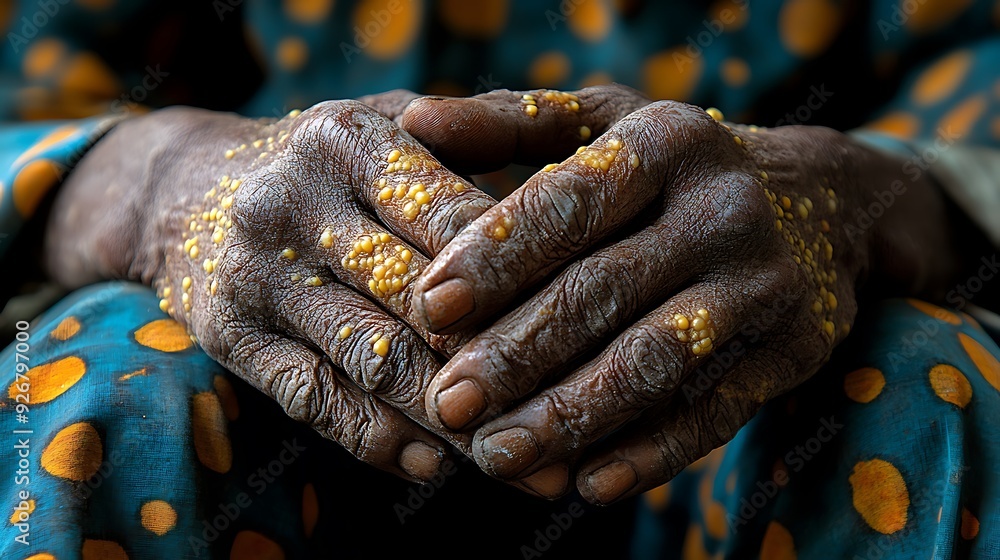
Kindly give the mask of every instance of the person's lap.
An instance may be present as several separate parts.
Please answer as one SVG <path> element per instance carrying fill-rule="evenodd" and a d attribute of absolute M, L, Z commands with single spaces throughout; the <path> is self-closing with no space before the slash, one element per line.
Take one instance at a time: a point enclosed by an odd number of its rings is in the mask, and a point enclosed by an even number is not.
<path fill-rule="evenodd" d="M 996 470 L 1000 351 L 985 333 L 957 315 L 893 300 L 862 316 L 857 331 L 831 364 L 791 394 L 771 403 L 725 447 L 643 498 L 608 508 L 594 508 L 575 495 L 547 503 L 485 477 L 471 461 L 454 460 L 435 485 L 414 486 L 358 462 L 339 447 L 286 418 L 278 406 L 218 366 L 197 349 L 182 328 L 160 312 L 154 294 L 141 286 L 115 283 L 76 292 L 32 324 L 26 353 L 12 344 L 0 356 L 5 372 L 27 359 L 30 399 L 27 423 L 19 424 L 14 384 L 0 412 L 4 427 L 30 430 L 30 483 L 18 485 L 12 477 L 3 486 L 10 503 L 23 490 L 30 492 L 29 547 L 18 543 L 17 511 L 3 530 L 3 555 L 112 558 L 119 547 L 129 557 L 286 557 L 379 556 L 414 549 L 489 557 L 588 557 L 598 554 L 644 558 L 761 556 L 765 558 L 823 557 L 906 558 L 931 551 L 986 557 L 997 548 Z"/>

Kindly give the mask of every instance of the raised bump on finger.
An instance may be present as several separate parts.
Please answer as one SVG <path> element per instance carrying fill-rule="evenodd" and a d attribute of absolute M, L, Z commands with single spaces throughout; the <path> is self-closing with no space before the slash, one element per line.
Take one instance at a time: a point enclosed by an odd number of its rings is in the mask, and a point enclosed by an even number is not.
<path fill-rule="evenodd" d="M 226 355 L 227 367 L 236 367 L 248 373 L 247 381 L 279 403 L 293 419 L 307 423 L 322 435 L 339 443 L 361 460 L 402 477 L 426 482 L 437 474 L 447 452 L 441 440 L 385 403 L 370 397 L 338 373 L 328 360 L 296 341 L 247 327 Z"/>
<path fill-rule="evenodd" d="M 702 284 L 685 290 L 628 329 L 611 343 L 599 356 L 560 382 L 545 390 L 507 415 L 486 425 L 477 432 L 473 447 L 477 461 L 488 472 L 500 477 L 522 476 L 557 461 L 571 460 L 590 444 L 607 435 L 647 409 L 671 398 L 686 377 L 705 361 L 716 346 L 738 332 L 747 319 L 748 308 L 732 306 L 714 286 Z M 508 449 L 511 433 L 522 443 L 517 450 Z"/>
<path fill-rule="evenodd" d="M 567 92 L 552 90 L 509 91 L 497 90 L 470 98 L 417 98 L 407 107 L 401 118 L 402 127 L 420 140 L 436 147 L 435 153 L 452 168 L 463 173 L 481 173 L 499 169 L 511 163 L 538 165 L 563 159 L 572 153 L 578 146 L 598 137 L 624 116 L 650 102 L 636 90 L 620 85 L 608 85 Z"/>

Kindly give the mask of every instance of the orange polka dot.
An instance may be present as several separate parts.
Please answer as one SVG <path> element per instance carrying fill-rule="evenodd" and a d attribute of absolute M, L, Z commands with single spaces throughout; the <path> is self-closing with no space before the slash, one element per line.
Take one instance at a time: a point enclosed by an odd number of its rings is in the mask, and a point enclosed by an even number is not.
<path fill-rule="evenodd" d="M 570 62 L 569 58 L 563 53 L 556 51 L 544 53 L 536 58 L 529 68 L 528 73 L 529 84 L 533 87 L 556 87 L 561 85 L 568 77 L 571 71 Z"/>
<path fill-rule="evenodd" d="M 685 560 L 708 560 L 709 556 L 705 548 L 703 535 L 700 527 L 696 523 L 691 523 L 688 528 L 684 541 L 682 551 L 682 558 Z"/>
<path fill-rule="evenodd" d="M 26 514 L 29 516 L 35 512 L 36 506 L 36 501 L 33 499 L 29 499 L 27 502 L 27 510 L 15 511 L 13 512 L 10 518 L 10 523 L 13 524 L 21 522 L 21 515 Z"/>
<path fill-rule="evenodd" d="M 230 470 L 232 463 L 232 450 L 227 428 L 226 421 L 219 398 L 214 392 L 204 392 L 194 395 L 192 405 L 192 430 L 196 454 L 202 464 L 211 470 L 224 474 Z"/>
<path fill-rule="evenodd" d="M 151 322 L 138 329 L 134 334 L 136 341 L 141 345 L 164 352 L 177 352 L 190 348 L 194 344 L 184 327 L 172 319 L 160 319 Z"/>
<path fill-rule="evenodd" d="M 910 298 L 906 300 L 908 303 L 922 312 L 936 319 L 956 326 L 961 325 L 961 319 L 954 313 L 942 307 L 919 300 Z"/>
<path fill-rule="evenodd" d="M 357 46 L 370 56 L 382 60 L 395 58 L 403 53 L 414 41 L 420 28 L 423 10 L 423 0 L 361 0 L 355 7 L 353 22 L 361 31 L 364 38 L 368 41 L 368 45 L 358 44 Z M 390 3 L 395 9 L 394 13 L 388 10 Z"/>
<path fill-rule="evenodd" d="M 596 42 L 605 38 L 610 30 L 612 21 L 608 5 L 604 0 L 587 0 L 575 4 L 575 8 L 568 14 L 568 24 L 570 29 L 577 37 L 589 42 Z"/>
<path fill-rule="evenodd" d="M 663 484 L 644 493 L 643 496 L 648 506 L 654 511 L 661 511 L 665 509 L 669 502 L 671 492 L 669 484 Z"/>
<path fill-rule="evenodd" d="M 64 341 L 72 337 L 78 333 L 81 327 L 79 320 L 72 316 L 70 316 L 62 320 L 50 333 L 50 337 L 51 337 L 57 340 Z"/>
<path fill-rule="evenodd" d="M 147 368 L 140 368 L 140 369 L 123 375 L 118 378 L 118 382 L 123 382 L 135 377 L 143 376 L 147 375 Z"/>
<path fill-rule="evenodd" d="M 334 3 L 333 0 L 284 0 L 284 9 L 289 18 L 299 23 L 306 24 L 315 23 L 319 22 L 328 16 Z"/>
<path fill-rule="evenodd" d="M 38 159 L 23 166 L 14 179 L 12 188 L 14 205 L 21 216 L 26 218 L 31 216 L 50 189 L 60 181 L 62 174 L 61 168 L 52 161 L 45 159 Z"/>
<path fill-rule="evenodd" d="M 72 59 L 63 73 L 59 81 L 60 88 L 64 91 L 79 95 L 92 96 L 102 99 L 108 99 L 116 97 L 120 90 L 120 86 L 117 79 L 113 73 L 101 59 L 92 53 L 80 53 Z"/>
<path fill-rule="evenodd" d="M 728 527 L 726 519 L 727 512 L 724 506 L 714 501 L 709 506 L 709 508 L 703 512 L 706 532 L 710 536 L 718 540 L 726 539 Z"/>
<path fill-rule="evenodd" d="M 287 37 L 279 42 L 276 52 L 276 59 L 279 66 L 285 70 L 292 72 L 297 71 L 303 67 L 307 61 L 309 56 L 308 47 L 302 39 L 297 37 Z"/>
<path fill-rule="evenodd" d="M 964 333 L 959 333 L 959 339 L 962 346 L 982 375 L 987 382 L 1000 392 L 1000 362 L 985 348 L 977 341 Z"/>
<path fill-rule="evenodd" d="M 782 43 L 789 52 L 803 58 L 810 58 L 823 52 L 834 39 L 840 27 L 841 20 L 838 8 L 829 0 L 786 0 L 779 15 L 779 30 Z"/>
<path fill-rule="evenodd" d="M 40 553 L 30 556 L 24 560 L 56 560 L 52 554 L 46 553 Z"/>
<path fill-rule="evenodd" d="M 57 433 L 43 451 L 41 458 L 41 465 L 46 471 L 55 476 L 76 481 L 84 481 L 96 474 L 100 466 L 103 455 L 103 447 L 99 434 L 93 426 L 86 422 L 79 422 L 66 427 Z"/>
<path fill-rule="evenodd" d="M 927 105 L 941 101 L 953 93 L 961 84 L 971 66 L 973 59 L 972 54 L 966 50 L 959 50 L 937 61 L 923 72 L 914 84 L 911 96 L 914 102 L 919 105 Z"/>
<path fill-rule="evenodd" d="M 177 518 L 177 514 L 173 507 L 165 501 L 161 500 L 153 500 L 143 504 L 140 510 L 140 515 L 142 526 L 156 535 L 161 536 L 167 533 L 176 526 Z"/>
<path fill-rule="evenodd" d="M 900 0 L 900 6 L 909 16 L 905 24 L 908 29 L 914 33 L 919 34 L 926 33 L 937 30 L 947 25 L 966 9 L 973 0 L 924 0 L 915 10 L 906 8 L 907 0 Z"/>
<path fill-rule="evenodd" d="M 65 392 L 78 382 L 86 372 L 85 363 L 79 357 L 70 356 L 65 358 L 29 369 L 25 375 L 30 379 L 30 403 L 35 404 L 41 404 L 51 401 Z M 18 389 L 19 381 L 14 381 L 8 388 L 8 398 L 13 399 L 20 393 Z"/>
<path fill-rule="evenodd" d="M 31 79 L 37 79 L 50 73 L 65 54 L 66 50 L 64 44 L 55 39 L 46 38 L 35 41 L 26 52 L 23 61 L 23 67 L 25 76 Z"/>
<path fill-rule="evenodd" d="M 739 29 L 744 26 L 749 17 L 749 2 L 734 0 L 716 0 L 709 9 L 709 19 L 722 25 L 724 31 L 731 32 Z"/>
<path fill-rule="evenodd" d="M 739 58 L 729 58 L 723 62 L 720 69 L 722 78 L 726 85 L 734 88 L 744 86 L 750 77 L 750 67 L 745 61 Z"/>
<path fill-rule="evenodd" d="M 609 73 L 597 71 L 599 72 L 594 72 L 587 75 L 580 81 L 579 86 L 581 88 L 610 84 L 615 80 L 613 78 Z"/>
<path fill-rule="evenodd" d="M 859 403 L 868 403 L 875 399 L 881 392 L 885 385 L 885 378 L 881 371 L 875 368 L 862 368 L 851 372 L 846 375 L 844 381 L 844 390 L 846 395 L 852 400 Z"/>
<path fill-rule="evenodd" d="M 771 521 L 768 525 L 762 542 L 760 554 L 761 560 L 796 560 L 797 556 L 794 545 L 794 540 L 790 532 L 782 525 L 775 521 Z"/>
<path fill-rule="evenodd" d="M 128 560 L 128 556 L 122 547 L 118 543 L 107 540 L 85 539 L 83 544 L 82 551 L 82 560 Z"/>
<path fill-rule="evenodd" d="M 473 3 L 466 0 L 440 0 L 438 4 L 438 14 L 444 25 L 457 35 L 467 37 L 483 39 L 491 39 L 497 37 L 502 31 L 507 23 L 509 8 L 509 0 L 481 0 Z"/>
<path fill-rule="evenodd" d="M 678 47 L 654 55 L 647 59 L 643 66 L 643 89 L 652 99 L 670 99 L 683 101 L 690 98 L 702 74 L 704 61 L 701 56 L 691 57 L 684 47 Z"/>
<path fill-rule="evenodd" d="M 244 530 L 237 534 L 232 545 L 230 556 L 230 560 L 284 560 L 285 554 L 279 545 L 272 540 L 254 531 Z"/>
<path fill-rule="evenodd" d="M 115 0 L 76 0 L 78 4 L 86 8 L 93 10 L 102 10 L 106 9 L 110 7 L 114 4 Z"/>
<path fill-rule="evenodd" d="M 69 125 L 58 128 L 47 135 L 37 142 L 30 148 L 17 157 L 11 167 L 16 167 L 42 153 L 50 148 L 75 135 L 79 132 L 79 128 L 73 125 Z"/>
<path fill-rule="evenodd" d="M 899 470 L 889 462 L 879 459 L 857 462 L 849 478 L 852 489 L 852 501 L 856 510 L 872 529 L 884 534 L 891 534 L 903 529 L 907 521 L 910 500 L 906 485 Z"/>
<path fill-rule="evenodd" d="M 939 364 L 932 368 L 929 375 L 930 383 L 936 395 L 943 400 L 963 408 L 969 403 L 972 397 L 972 388 L 966 377 L 955 367 L 945 364 Z"/>
<path fill-rule="evenodd" d="M 980 527 L 980 522 L 968 509 L 963 507 L 961 517 L 961 521 L 960 532 L 963 539 L 970 540 L 974 538 L 978 535 Z"/>
<path fill-rule="evenodd" d="M 238 420 L 240 409 L 232 384 L 224 377 L 220 375 L 216 375 L 213 380 L 213 385 L 216 393 L 218 394 L 225 417 L 230 421 Z"/>
<path fill-rule="evenodd" d="M 886 115 L 866 125 L 865 128 L 872 130 L 905 140 L 909 140 L 915 138 L 920 129 L 920 121 L 915 115 L 901 111 L 897 111 Z"/>
<path fill-rule="evenodd" d="M 308 483 L 303 486 L 302 511 L 302 516 L 304 528 L 304 532 L 307 538 L 311 537 L 318 521 L 319 509 L 319 504 L 317 495 L 313 484 Z"/>
<path fill-rule="evenodd" d="M 986 96 L 981 94 L 972 97 L 964 101 L 952 109 L 944 115 L 939 123 L 939 127 L 948 138 L 963 137 L 969 133 L 978 121 L 984 112 L 987 106 Z"/>

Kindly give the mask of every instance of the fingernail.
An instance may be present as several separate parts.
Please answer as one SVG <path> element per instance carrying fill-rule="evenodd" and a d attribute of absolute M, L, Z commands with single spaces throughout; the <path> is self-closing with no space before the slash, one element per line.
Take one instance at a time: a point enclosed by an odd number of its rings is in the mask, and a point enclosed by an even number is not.
<path fill-rule="evenodd" d="M 475 309 L 474 293 L 465 279 L 455 278 L 442 283 L 423 294 L 422 300 L 427 326 L 431 331 L 438 331 L 448 327 L 470 313 Z"/>
<path fill-rule="evenodd" d="M 413 477 L 425 482 L 430 481 L 439 471 L 444 456 L 443 452 L 430 445 L 421 441 L 413 441 L 405 446 L 399 456 L 399 466 L 407 473 Z"/>
<path fill-rule="evenodd" d="M 482 443 L 482 456 L 487 465 L 494 475 L 500 478 L 512 478 L 536 461 L 539 455 L 538 447 L 530 431 L 524 428 L 511 428 L 492 435 L 484 439 Z"/>
<path fill-rule="evenodd" d="M 631 465 L 623 461 L 616 461 L 601 468 L 586 477 L 585 481 L 596 501 L 601 504 L 609 504 L 633 488 L 638 482 L 637 474 Z"/>
<path fill-rule="evenodd" d="M 485 397 L 474 381 L 465 379 L 438 393 L 436 402 L 437 414 L 443 425 L 452 430 L 457 430 L 462 428 L 481 413 L 486 407 Z"/>
<path fill-rule="evenodd" d="M 548 499 L 555 499 L 565 494 L 568 486 L 569 478 L 569 470 L 567 465 L 563 464 L 555 464 L 544 468 L 527 477 L 518 481 L 535 492 Z"/>

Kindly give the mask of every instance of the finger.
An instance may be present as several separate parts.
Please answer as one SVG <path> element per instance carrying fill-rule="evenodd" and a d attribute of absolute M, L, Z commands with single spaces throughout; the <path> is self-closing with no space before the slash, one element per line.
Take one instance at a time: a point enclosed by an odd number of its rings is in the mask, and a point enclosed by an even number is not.
<path fill-rule="evenodd" d="M 402 127 L 420 141 L 435 148 L 435 154 L 450 168 L 460 173 L 482 173 L 500 169 L 511 163 L 539 165 L 564 159 L 580 146 L 599 136 L 626 115 L 650 103 L 648 99 L 636 90 L 620 85 L 614 84 L 587 88 L 573 92 L 538 90 L 518 92 L 498 90 L 468 98 L 417 98 L 407 106 L 400 120 Z"/>
<path fill-rule="evenodd" d="M 284 320 L 277 325 L 291 334 L 315 345 L 362 390 L 390 404 L 423 425 L 429 425 L 424 405 L 426 386 L 440 365 L 430 347 L 410 328 L 346 286 L 333 283 L 314 287 L 297 285 L 285 291 L 276 314 Z M 463 449 L 469 449 L 470 435 L 444 434 L 451 443 Z"/>
<path fill-rule="evenodd" d="M 651 414 L 649 424 L 637 433 L 613 437 L 587 456 L 582 463 L 576 478 L 577 489 L 588 502 L 605 505 L 639 494 L 669 481 L 687 466 L 716 448 L 730 441 L 736 434 L 760 409 L 765 402 L 779 393 L 772 382 L 776 370 L 789 365 L 780 359 L 751 352 L 712 388 L 698 394 L 692 399 L 676 399 L 655 418 Z"/>
<path fill-rule="evenodd" d="M 698 187 L 702 199 L 710 198 L 711 189 L 702 189 L 705 175 L 677 177 L 677 168 L 688 152 L 712 145 L 719 165 L 734 164 L 741 151 L 731 139 L 731 133 L 698 108 L 671 102 L 660 102 L 629 115 L 586 150 L 548 172 L 540 172 L 456 237 L 425 271 L 418 282 L 414 304 L 430 332 L 444 333 L 477 323 L 511 302 L 518 294 L 562 264 L 629 223 L 655 203 L 669 183 L 673 192 Z M 688 128 L 703 128 L 699 141 L 688 138 L 678 144 L 672 138 L 690 135 Z M 688 203 L 696 205 L 704 203 L 692 198 Z M 718 142 L 730 138 L 727 145 Z"/>
<path fill-rule="evenodd" d="M 431 262 L 420 251 L 382 225 L 366 217 L 355 208 L 325 204 L 314 201 L 312 207 L 304 208 L 299 218 L 298 236 L 312 242 L 304 246 L 294 244 L 282 251 L 279 260 L 285 265 L 288 284 L 302 288 L 318 287 L 331 282 L 330 271 L 337 280 L 355 289 L 410 326 L 436 350 L 450 356 L 471 338 L 470 334 L 442 336 L 430 334 L 411 305 L 415 279 Z M 356 292 L 351 297 L 362 299 Z"/>
<path fill-rule="evenodd" d="M 339 374 L 328 359 L 299 343 L 274 334 L 249 327 L 233 330 L 232 346 L 224 353 L 226 365 L 230 370 L 247 372 L 247 381 L 279 403 L 290 417 L 311 426 L 324 436 L 337 442 L 362 461 L 405 478 L 425 482 L 437 474 L 446 455 L 445 445 L 441 440 L 390 406 L 364 392 Z"/>
<path fill-rule="evenodd" d="M 664 295 L 674 292 L 680 283 L 700 272 L 700 260 L 692 258 L 689 243 L 695 241 L 689 232 L 664 223 L 658 223 L 572 264 L 541 291 L 511 313 L 503 317 L 463 347 L 434 378 L 427 391 L 427 408 L 431 421 L 454 431 L 474 426 L 482 419 L 495 417 L 510 404 L 529 394 L 537 385 L 592 349 L 635 319 L 637 312 L 663 300 Z"/>
<path fill-rule="evenodd" d="M 308 118 L 310 126 L 298 133 L 308 135 L 297 143 L 305 153 L 298 164 L 308 167 L 319 184 L 327 186 L 316 200 L 330 203 L 329 188 L 347 186 L 361 206 L 374 214 L 389 230 L 402 237 L 428 255 L 434 256 L 460 231 L 495 203 L 490 197 L 442 166 L 418 141 L 371 108 L 357 101 L 340 101 L 320 104 L 310 109 L 320 118 Z M 304 184 L 301 188 L 316 188 Z"/>
<path fill-rule="evenodd" d="M 690 373 L 706 361 L 714 349 L 739 331 L 753 309 L 735 306 L 725 294 L 731 291 L 712 284 L 699 284 L 682 292 L 623 332 L 596 358 L 560 382 L 546 389 L 507 415 L 487 424 L 476 433 L 473 448 L 477 462 L 489 473 L 502 478 L 527 475 L 551 464 L 570 462 L 584 449 L 651 407 L 670 399 Z M 513 453 L 510 448 L 515 440 L 519 449 Z"/>
<path fill-rule="evenodd" d="M 377 94 L 367 95 L 358 98 L 358 101 L 372 108 L 388 119 L 393 121 L 399 124 L 403 113 L 410 102 L 415 99 L 422 96 L 409 90 L 403 89 L 396 89 L 390 91 Z"/>

